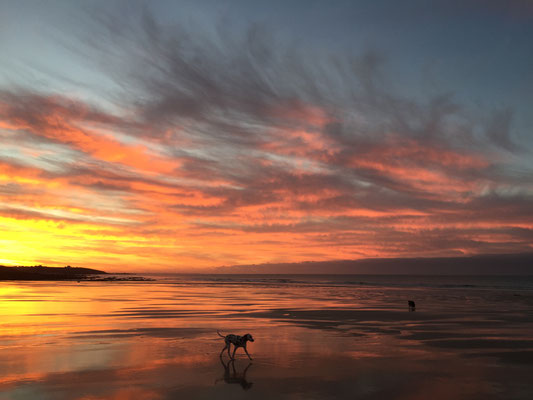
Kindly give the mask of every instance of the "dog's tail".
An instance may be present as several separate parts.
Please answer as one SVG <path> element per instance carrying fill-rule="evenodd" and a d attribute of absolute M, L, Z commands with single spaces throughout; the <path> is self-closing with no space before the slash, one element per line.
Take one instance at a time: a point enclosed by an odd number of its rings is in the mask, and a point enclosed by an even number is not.
<path fill-rule="evenodd" d="M 217 330 L 217 334 L 221 337 L 225 338 L 225 336 L 221 335 L 219 331 L 220 330 Z"/>

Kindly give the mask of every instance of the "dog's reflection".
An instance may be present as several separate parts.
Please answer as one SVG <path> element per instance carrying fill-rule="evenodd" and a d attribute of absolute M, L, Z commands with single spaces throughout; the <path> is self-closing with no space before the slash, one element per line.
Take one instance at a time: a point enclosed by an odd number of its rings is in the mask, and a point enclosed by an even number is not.
<path fill-rule="evenodd" d="M 248 382 L 246 378 L 246 374 L 252 363 L 249 363 L 242 373 L 238 372 L 235 367 L 235 360 L 230 360 L 225 364 L 221 356 L 220 361 L 224 368 L 224 374 L 222 378 L 216 380 L 215 384 L 223 380 L 226 384 L 240 384 L 243 390 L 249 390 L 252 386 L 254 382 Z M 229 368 L 231 364 L 231 369 Z"/>

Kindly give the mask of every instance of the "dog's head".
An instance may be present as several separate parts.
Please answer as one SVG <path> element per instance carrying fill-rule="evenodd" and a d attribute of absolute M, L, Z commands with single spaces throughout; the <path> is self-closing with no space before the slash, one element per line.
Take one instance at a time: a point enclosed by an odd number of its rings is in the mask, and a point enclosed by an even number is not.
<path fill-rule="evenodd" d="M 254 342 L 254 340 L 251 334 L 248 333 L 244 335 L 243 338 L 247 341 Z"/>

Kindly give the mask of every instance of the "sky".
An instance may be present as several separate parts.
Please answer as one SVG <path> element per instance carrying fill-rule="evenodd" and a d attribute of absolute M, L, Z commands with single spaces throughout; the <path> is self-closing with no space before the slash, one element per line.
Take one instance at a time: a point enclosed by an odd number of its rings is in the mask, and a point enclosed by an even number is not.
<path fill-rule="evenodd" d="M 533 2 L 524 0 L 370 1 L 18 1 L 0 0 L 0 264 L 96 267 L 111 271 L 185 271 L 228 265 L 393 257 L 432 257 L 532 252 L 533 242 Z"/>

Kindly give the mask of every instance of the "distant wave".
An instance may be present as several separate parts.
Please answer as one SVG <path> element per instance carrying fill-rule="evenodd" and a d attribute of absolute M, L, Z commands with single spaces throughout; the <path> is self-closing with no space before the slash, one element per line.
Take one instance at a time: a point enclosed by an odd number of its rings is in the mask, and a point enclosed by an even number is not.
<path fill-rule="evenodd" d="M 321 287 L 377 287 L 400 288 L 419 288 L 481 290 L 533 290 L 533 277 L 518 276 L 514 277 L 484 276 L 480 277 L 450 276 L 371 276 L 366 276 L 367 280 L 350 280 L 349 276 L 337 275 L 323 276 L 304 275 L 292 276 L 239 275 L 229 276 L 196 276 L 184 276 L 176 277 L 175 283 L 185 285 L 202 282 L 206 284 L 221 285 L 253 285 L 276 286 L 298 286 Z"/>

